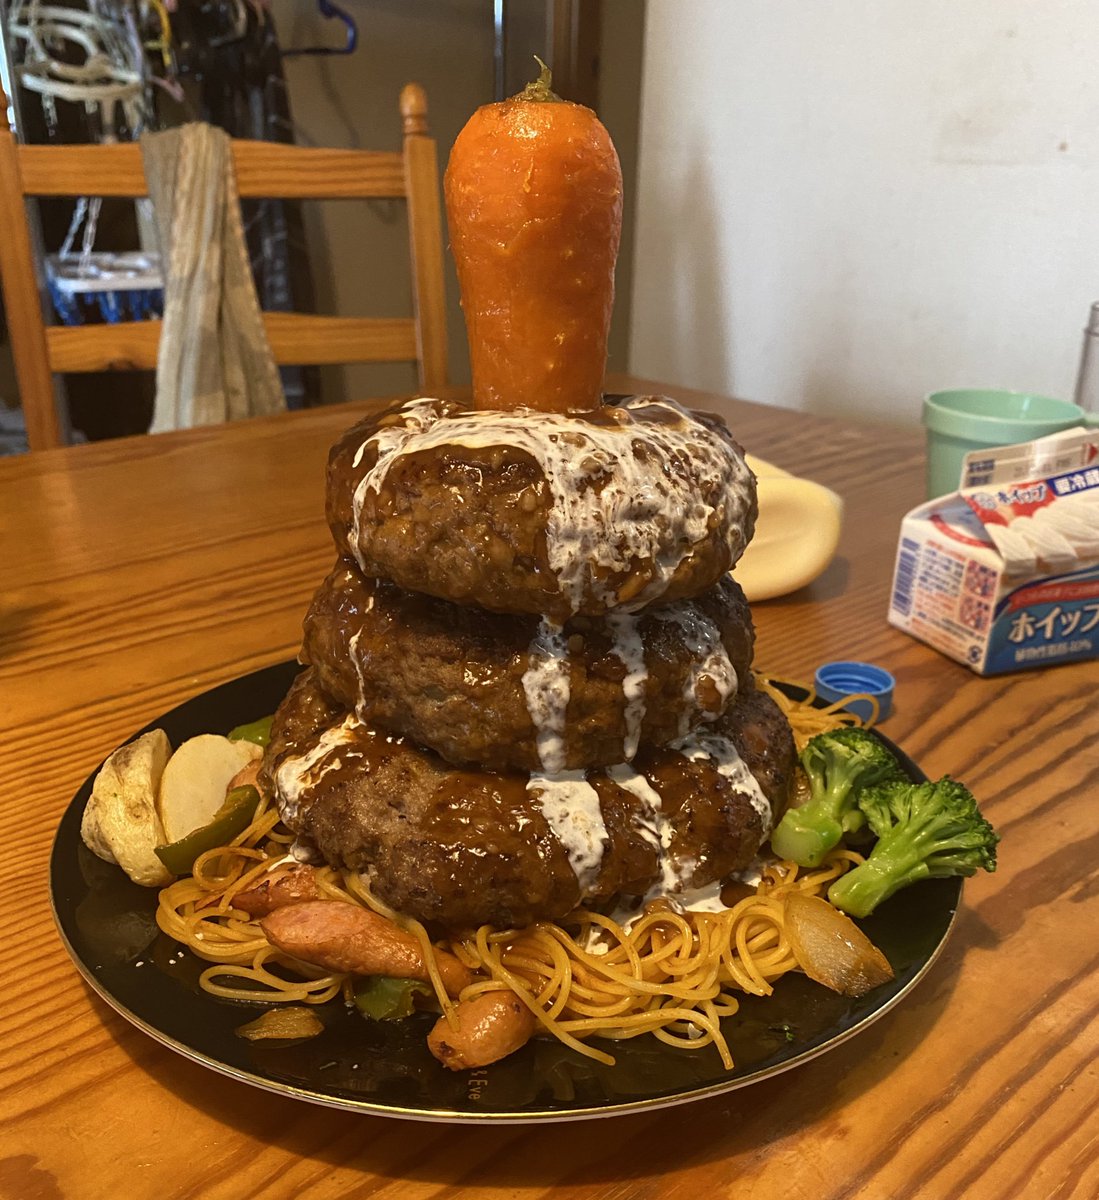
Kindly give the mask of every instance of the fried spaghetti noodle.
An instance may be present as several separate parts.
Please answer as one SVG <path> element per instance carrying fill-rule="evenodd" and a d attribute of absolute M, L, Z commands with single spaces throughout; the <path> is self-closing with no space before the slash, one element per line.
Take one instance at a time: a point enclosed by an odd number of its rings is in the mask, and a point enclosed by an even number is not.
<path fill-rule="evenodd" d="M 843 727 L 870 727 L 876 723 L 880 712 L 880 704 L 878 698 L 869 694 L 848 695 L 824 707 L 816 707 L 817 697 L 815 687 L 771 676 L 767 677 L 756 675 L 755 686 L 770 697 L 780 708 L 790 723 L 797 749 L 800 753 L 808 741 L 817 734 Z M 854 701 L 861 701 L 870 705 L 872 716 L 865 721 L 845 707 Z M 793 699 L 784 688 L 806 693 L 804 698 Z"/>
<path fill-rule="evenodd" d="M 839 848 L 819 868 L 805 870 L 790 862 L 765 862 L 758 885 L 720 912 L 680 912 L 660 899 L 625 924 L 594 911 L 579 910 L 560 924 L 541 922 L 522 930 L 497 930 L 485 925 L 468 935 L 432 942 L 424 925 L 394 912 L 375 898 L 361 874 L 322 867 L 313 872 L 319 898 L 366 906 L 417 936 L 440 1008 L 452 1017 L 454 999 L 445 994 L 434 950 L 449 950 L 477 975 L 457 1000 L 496 990 L 512 990 L 533 1014 L 544 1031 L 585 1055 L 613 1065 L 614 1057 L 587 1041 L 594 1037 L 614 1041 L 650 1034 L 684 1050 L 714 1045 L 728 1070 L 734 1065 L 719 1022 L 737 1012 L 741 995 L 769 996 L 777 979 L 798 966 L 785 929 L 785 901 L 795 890 L 819 896 L 860 857 Z M 280 825 L 277 811 L 264 798 L 251 825 L 229 845 L 208 851 L 196 860 L 192 874 L 161 890 L 157 918 L 160 929 L 212 965 L 199 976 L 203 989 L 219 997 L 256 1002 L 322 1004 L 350 991 L 350 976 L 328 973 L 287 957 L 268 942 L 258 921 L 233 906 L 234 897 L 277 875 L 290 862 L 287 852 L 293 836 Z M 837 707 L 814 709 L 811 699 L 795 701 L 764 679 L 756 683 L 779 703 L 790 721 L 799 748 L 815 733 L 859 721 Z"/>

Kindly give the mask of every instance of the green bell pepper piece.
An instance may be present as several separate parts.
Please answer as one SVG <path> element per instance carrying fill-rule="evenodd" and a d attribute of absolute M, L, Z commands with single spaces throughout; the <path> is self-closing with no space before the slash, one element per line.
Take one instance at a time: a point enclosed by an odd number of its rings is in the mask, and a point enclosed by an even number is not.
<path fill-rule="evenodd" d="M 248 723 L 240 725 L 232 729 L 227 735 L 230 740 L 237 740 L 250 742 L 265 748 L 269 744 L 273 719 L 273 714 Z"/>
<path fill-rule="evenodd" d="M 408 1017 L 414 1010 L 414 997 L 418 994 L 433 994 L 431 986 L 421 981 L 383 976 L 366 976 L 357 982 L 353 991 L 354 1002 L 362 1014 L 370 1019 L 387 1020 Z"/>
<path fill-rule="evenodd" d="M 167 869 L 175 875 L 182 876 L 190 873 L 198 856 L 207 851 L 226 844 L 248 827 L 253 818 L 260 799 L 258 790 L 250 785 L 230 789 L 223 804 L 208 824 L 193 831 L 177 841 L 155 848 L 155 853 Z"/>

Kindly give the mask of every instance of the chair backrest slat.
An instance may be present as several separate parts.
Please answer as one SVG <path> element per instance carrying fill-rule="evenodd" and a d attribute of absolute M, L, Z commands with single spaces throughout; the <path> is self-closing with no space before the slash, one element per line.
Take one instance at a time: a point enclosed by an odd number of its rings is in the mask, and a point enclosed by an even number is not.
<path fill-rule="evenodd" d="M 421 135 L 406 138 L 406 159 L 409 193 L 409 222 L 415 299 L 418 311 L 439 314 L 442 320 L 422 322 L 417 330 L 422 387 L 430 393 L 447 384 L 447 344 L 445 283 L 443 269 L 442 216 L 437 184 L 437 164 L 433 142 Z"/>
<path fill-rule="evenodd" d="M 273 197 L 292 199 L 397 198 L 406 195 L 404 159 L 401 153 L 310 148 L 234 139 L 232 148 L 238 191 L 242 198 Z M 133 142 L 103 146 L 20 145 L 18 151 L 22 190 L 28 196 L 79 196 L 92 194 L 116 197 L 139 197 L 147 195 L 140 147 Z"/>
<path fill-rule="evenodd" d="M 24 199 L 20 186 L 19 164 L 14 139 L 0 127 L 0 283 L 3 289 L 4 307 L 29 444 L 32 448 L 59 445 L 63 436 L 54 399 L 54 386 L 47 356 L 44 324 Z M 0 88 L 0 112 L 6 111 L 6 101 Z"/>
<path fill-rule="evenodd" d="M 264 313 L 264 322 L 275 359 L 282 365 L 331 365 L 352 362 L 417 362 L 416 323 L 410 318 L 349 318 L 287 313 Z M 45 329 L 49 365 L 54 372 L 83 373 L 113 370 L 146 370 L 156 368 L 161 322 L 156 320 L 105 325 L 53 326 Z"/>

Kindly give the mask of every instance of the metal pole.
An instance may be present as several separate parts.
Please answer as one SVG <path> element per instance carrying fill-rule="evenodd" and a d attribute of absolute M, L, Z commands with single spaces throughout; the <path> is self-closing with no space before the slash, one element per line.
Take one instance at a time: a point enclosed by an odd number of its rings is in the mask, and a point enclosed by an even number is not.
<path fill-rule="evenodd" d="M 506 89 L 505 64 L 505 0 L 493 0 L 494 44 L 493 56 L 494 62 L 494 100 L 499 101 L 504 100 Z"/>
<path fill-rule="evenodd" d="M 0 0 L 0 85 L 8 99 L 8 109 L 2 117 L 16 134 L 17 140 L 22 141 L 22 127 L 18 89 L 13 78 L 12 61 L 11 54 L 12 50 L 7 33 L 9 9 L 7 0 Z"/>

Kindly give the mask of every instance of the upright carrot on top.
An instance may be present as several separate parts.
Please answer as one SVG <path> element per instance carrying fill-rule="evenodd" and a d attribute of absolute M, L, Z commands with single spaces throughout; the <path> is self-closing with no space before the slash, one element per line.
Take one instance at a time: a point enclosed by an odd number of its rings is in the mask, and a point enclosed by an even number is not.
<path fill-rule="evenodd" d="M 543 67 L 541 78 L 511 99 L 478 108 L 459 135 L 451 153 L 445 179 L 447 217 L 470 345 L 474 407 L 481 409 L 527 408 L 563 412 L 596 408 L 601 400 L 614 289 L 614 269 L 621 233 L 622 179 L 618 156 L 608 133 L 591 109 L 559 99 L 550 89 L 549 71 Z"/>

